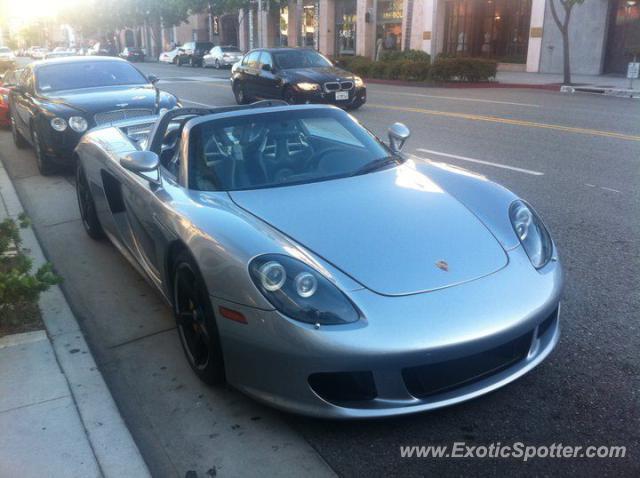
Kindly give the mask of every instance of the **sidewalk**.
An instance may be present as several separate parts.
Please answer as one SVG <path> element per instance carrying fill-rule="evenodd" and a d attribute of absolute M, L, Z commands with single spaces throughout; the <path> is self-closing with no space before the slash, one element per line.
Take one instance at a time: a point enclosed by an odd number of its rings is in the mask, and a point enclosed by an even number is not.
<path fill-rule="evenodd" d="M 98 369 L 76 321 L 59 287 L 55 286 L 41 295 L 39 305 L 46 330 L 0 337 L 0 476 L 38 477 L 42 476 L 61 477 L 147 477 L 149 472 L 124 422 Z M 0 221 L 7 217 L 17 217 L 22 211 L 22 207 L 4 167 L 0 162 Z M 29 251 L 36 267 L 45 262 L 44 256 L 32 228 L 22 229 L 23 248 Z"/>
<path fill-rule="evenodd" d="M 602 75 L 571 75 L 572 86 L 568 87 L 561 87 L 563 80 L 563 74 L 528 73 L 524 72 L 498 71 L 496 78 L 497 82 L 506 85 L 518 85 L 534 87 L 557 86 L 562 92 L 569 93 L 579 92 L 603 94 L 609 96 L 633 97 L 640 98 L 640 79 L 633 80 L 633 88 L 630 88 L 630 80 L 622 76 Z"/>

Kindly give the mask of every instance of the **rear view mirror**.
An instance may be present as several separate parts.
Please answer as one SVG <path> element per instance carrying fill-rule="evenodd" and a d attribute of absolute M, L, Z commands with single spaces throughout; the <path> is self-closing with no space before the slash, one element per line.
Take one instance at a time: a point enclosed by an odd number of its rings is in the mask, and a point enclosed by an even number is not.
<path fill-rule="evenodd" d="M 396 122 L 388 129 L 389 145 L 391 149 L 395 154 L 401 151 L 406 141 L 410 135 L 410 131 L 408 127 L 402 123 Z"/>
<path fill-rule="evenodd" d="M 120 165 L 127 170 L 132 172 L 144 178 L 150 182 L 156 184 L 160 184 L 160 179 L 158 171 L 159 165 L 160 164 L 158 155 L 151 151 L 143 150 L 145 151 L 135 151 L 130 153 L 125 156 L 120 158 Z M 145 173 L 151 173 L 156 171 L 157 175 L 156 179 L 148 177 Z"/>

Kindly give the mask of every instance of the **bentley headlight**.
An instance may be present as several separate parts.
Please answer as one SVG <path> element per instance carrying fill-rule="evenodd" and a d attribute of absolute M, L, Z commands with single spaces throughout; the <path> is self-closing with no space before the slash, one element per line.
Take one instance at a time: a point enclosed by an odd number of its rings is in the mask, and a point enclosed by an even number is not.
<path fill-rule="evenodd" d="M 332 283 L 325 277 L 304 263 L 288 256 L 276 254 L 267 254 L 256 258 L 249 264 L 249 272 L 255 284 L 268 301 L 279 311 L 290 318 L 307 323 L 326 325 L 333 325 L 354 322 L 359 319 L 360 314 L 348 298 Z"/>
<path fill-rule="evenodd" d="M 67 129 L 67 122 L 62 118 L 58 117 L 54 117 L 50 122 L 51 127 L 56 131 L 61 132 Z"/>
<path fill-rule="evenodd" d="M 82 117 L 78 116 L 73 116 L 69 118 L 69 126 L 75 131 L 79 133 L 81 133 L 87 130 L 88 126 L 87 120 Z"/>
<path fill-rule="evenodd" d="M 297 88 L 303 91 L 315 91 L 320 89 L 320 85 L 318 83 L 306 82 L 301 82 L 296 84 Z"/>
<path fill-rule="evenodd" d="M 364 86 L 364 83 L 361 77 L 356 76 L 354 79 L 354 81 L 355 87 L 359 88 Z"/>
<path fill-rule="evenodd" d="M 516 200 L 511 204 L 509 212 L 511 222 L 515 232 L 519 239 L 532 264 L 535 268 L 540 269 L 548 263 L 551 257 L 553 248 L 551 238 L 547 230 L 539 216 L 524 202 L 520 200 Z"/>

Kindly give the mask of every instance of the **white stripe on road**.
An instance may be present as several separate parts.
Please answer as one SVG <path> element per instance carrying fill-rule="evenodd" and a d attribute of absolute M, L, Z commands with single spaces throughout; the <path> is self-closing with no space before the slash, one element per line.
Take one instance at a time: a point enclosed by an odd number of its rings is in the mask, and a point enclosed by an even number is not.
<path fill-rule="evenodd" d="M 479 99 L 473 98 L 455 97 L 434 95 L 430 95 L 414 93 L 406 93 L 396 92 L 391 94 L 395 95 L 410 96 L 422 97 L 427 98 L 460 101 L 487 103 L 511 105 L 538 108 L 542 107 L 539 105 L 522 103 L 502 101 L 497 100 Z"/>
<path fill-rule="evenodd" d="M 465 161 L 476 163 L 519 172 L 536 176 L 541 176 L 545 174 L 542 172 L 536 171 L 515 167 L 472 158 L 446 153 L 425 149 L 419 148 L 418 147 L 417 151 L 460 160 Z"/>
<path fill-rule="evenodd" d="M 181 102 L 186 103 L 184 102 L 192 104 L 209 108 L 216 108 L 217 106 L 194 101 L 182 98 L 181 97 Z"/>

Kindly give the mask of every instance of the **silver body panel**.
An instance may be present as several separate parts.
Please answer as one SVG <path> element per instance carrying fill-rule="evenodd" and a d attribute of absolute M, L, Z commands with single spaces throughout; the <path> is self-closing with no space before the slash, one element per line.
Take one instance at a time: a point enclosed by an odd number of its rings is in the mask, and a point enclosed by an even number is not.
<path fill-rule="evenodd" d="M 174 247 L 186 247 L 197 261 L 216 311 L 220 305 L 242 312 L 249 323 L 244 324 L 217 317 L 228 382 L 258 400 L 286 410 L 323 417 L 360 418 L 397 415 L 432 409 L 467 400 L 505 385 L 540 363 L 553 349 L 559 338 L 559 304 L 564 276 L 554 248 L 554 258 L 540 270 L 535 270 L 513 231 L 507 212 L 516 195 L 478 175 L 429 161 L 409 160 L 403 165 L 357 177 L 289 187 L 227 193 L 190 191 L 185 179 L 175 178 L 161 166 L 159 186 L 122 168 L 119 158 L 140 148 L 116 126 L 92 130 L 84 136 L 75 152 L 85 168 L 102 226 L 116 247 L 169 300 L 170 281 L 168 265 Z M 247 266 L 254 257 L 267 253 L 287 254 L 309 264 L 335 284 L 359 308 L 364 318 L 352 324 L 315 327 L 286 317 L 274 309 L 252 282 Z M 411 394 L 402 378 L 405 368 L 459 359 L 494 347 L 530 333 L 527 356 L 505 369 L 443 393 L 421 398 Z M 345 405 L 322 399 L 307 382 L 312 373 L 371 370 L 378 390 L 376 399 Z M 182 156 L 188 151 L 188 135 L 193 122 L 206 121 L 202 118 L 190 121 L 183 131 Z M 434 265 L 439 259 L 451 263 L 447 272 Z M 550 326 L 538 335 L 538 326 L 548 319 Z M 318 105 L 292 108 L 323 108 Z"/>

